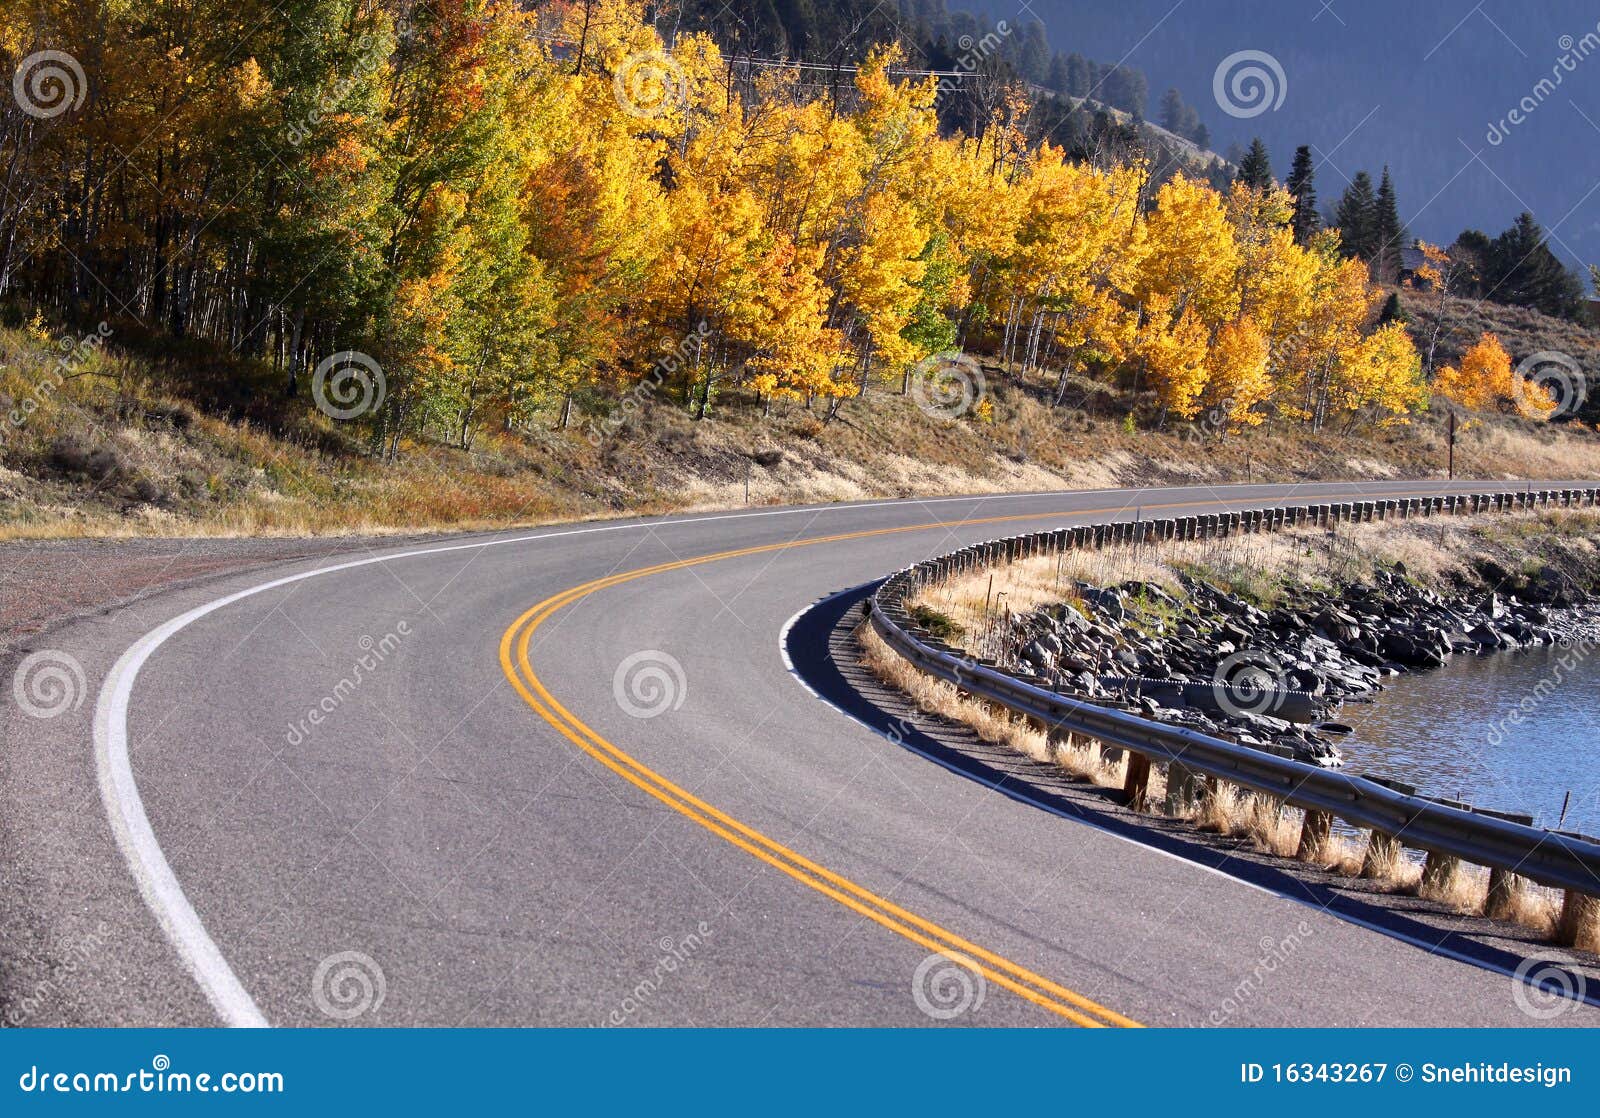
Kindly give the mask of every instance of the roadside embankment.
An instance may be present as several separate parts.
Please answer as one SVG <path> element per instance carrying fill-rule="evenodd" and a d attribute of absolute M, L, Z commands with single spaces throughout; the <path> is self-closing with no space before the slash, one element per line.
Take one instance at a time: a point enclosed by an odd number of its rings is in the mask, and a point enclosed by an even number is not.
<path fill-rule="evenodd" d="M 900 618 L 949 653 L 1068 698 L 1202 731 L 1211 738 L 1323 766 L 1337 764 L 1338 725 L 1329 721 L 1341 699 L 1370 698 L 1396 673 L 1440 666 L 1449 658 L 1545 644 L 1579 656 L 1595 642 L 1594 594 L 1600 586 L 1600 513 L 1589 492 L 1580 507 L 1530 507 L 1450 502 L 1453 515 L 1391 518 L 1344 514 L 1243 520 L 1163 532 L 1093 529 L 1082 547 L 1044 535 L 989 550 L 976 563 L 946 556 L 942 577 L 916 577 Z M 1564 894 L 1523 879 L 1515 867 L 1476 865 L 1430 846 L 1410 852 L 1404 835 L 1373 822 L 1370 836 L 1329 827 L 1332 816 L 1300 807 L 1289 797 L 1199 774 L 1018 714 L 964 689 L 960 671 L 944 680 L 908 661 L 869 624 L 860 635 L 864 661 L 882 680 L 907 692 L 924 711 L 967 725 L 986 741 L 1003 743 L 1072 777 L 1123 789 L 1137 809 L 1182 818 L 1205 830 L 1245 837 L 1261 851 L 1325 867 L 1467 914 L 1514 921 L 1567 945 L 1600 952 L 1600 903 L 1573 884 Z M 1366 779 L 1407 796 L 1423 795 L 1400 772 Z M 1450 808 L 1527 824 L 1531 819 L 1434 799 Z"/>

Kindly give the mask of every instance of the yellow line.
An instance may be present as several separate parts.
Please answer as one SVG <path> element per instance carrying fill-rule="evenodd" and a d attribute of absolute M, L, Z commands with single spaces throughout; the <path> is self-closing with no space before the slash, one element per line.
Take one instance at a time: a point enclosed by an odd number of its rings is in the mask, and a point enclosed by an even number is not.
<path fill-rule="evenodd" d="M 636 760 L 581 721 L 552 696 L 530 664 L 530 646 L 534 632 L 557 611 L 599 590 L 653 575 L 728 559 L 789 549 L 907 532 L 1069 516 L 1080 517 L 1126 512 L 1125 507 L 1058 512 L 1021 514 L 865 530 L 731 550 L 639 568 L 572 587 L 532 607 L 517 618 L 502 635 L 500 657 L 504 674 L 532 709 L 583 752 L 646 793 L 758 859 L 901 936 L 975 970 L 997 985 L 1080 1025 L 1138 1027 L 1139 1023 L 971 942 L 883 898 L 816 863 L 702 801 Z M 1149 509 L 1200 507 L 1219 503 L 1212 500 L 1145 505 Z"/>

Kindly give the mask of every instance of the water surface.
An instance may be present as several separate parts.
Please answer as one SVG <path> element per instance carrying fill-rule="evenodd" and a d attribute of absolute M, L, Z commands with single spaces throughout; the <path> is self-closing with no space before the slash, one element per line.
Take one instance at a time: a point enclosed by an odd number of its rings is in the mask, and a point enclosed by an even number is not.
<path fill-rule="evenodd" d="M 1346 704 L 1336 717 L 1356 728 L 1341 744 L 1347 771 L 1391 777 L 1416 785 L 1420 793 L 1461 799 L 1481 807 L 1533 813 L 1539 826 L 1556 827 L 1569 792 L 1564 829 L 1600 835 L 1600 647 L 1575 645 L 1474 656 L 1458 655 L 1442 669 L 1410 673 L 1393 678 L 1371 704 Z"/>

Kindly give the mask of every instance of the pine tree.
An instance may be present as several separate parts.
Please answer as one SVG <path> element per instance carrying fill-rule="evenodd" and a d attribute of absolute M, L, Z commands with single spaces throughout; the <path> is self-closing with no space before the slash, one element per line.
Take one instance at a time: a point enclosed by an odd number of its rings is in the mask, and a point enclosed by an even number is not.
<path fill-rule="evenodd" d="M 1082 55 L 1075 52 L 1067 55 L 1066 64 L 1067 85 L 1065 91 L 1072 97 L 1081 98 L 1087 96 L 1095 81 L 1092 64 Z"/>
<path fill-rule="evenodd" d="M 1159 122 L 1164 129 L 1175 134 L 1182 134 L 1185 106 L 1180 92 L 1175 88 L 1169 88 L 1163 96 L 1160 105 L 1160 117 Z"/>
<path fill-rule="evenodd" d="M 1483 279 L 1486 297 L 1498 302 L 1531 307 L 1553 316 L 1574 317 L 1581 306 L 1582 285 L 1548 247 L 1546 234 L 1530 212 L 1522 212 L 1511 227 L 1494 239 L 1488 247 Z"/>
<path fill-rule="evenodd" d="M 1373 236 L 1372 261 L 1375 275 L 1381 280 L 1393 280 L 1398 275 L 1401 261 L 1401 251 L 1410 237 L 1399 215 L 1394 189 L 1388 167 L 1384 166 L 1373 210 Z"/>
<path fill-rule="evenodd" d="M 1285 186 L 1295 201 L 1291 222 L 1295 242 L 1303 247 L 1309 244 L 1312 236 L 1318 231 L 1320 225 L 1314 181 L 1314 169 L 1309 145 L 1302 145 L 1296 150 L 1291 171 Z"/>
<path fill-rule="evenodd" d="M 1255 190 L 1268 190 L 1274 185 L 1274 179 L 1267 150 L 1262 140 L 1258 137 L 1253 139 L 1247 152 L 1239 163 L 1237 181 Z"/>
<path fill-rule="evenodd" d="M 1370 177 L 1366 171 L 1358 171 L 1350 184 L 1342 194 L 1334 219 L 1341 236 L 1341 244 L 1345 255 L 1368 260 L 1374 254 L 1377 243 L 1376 218 L 1376 202 Z"/>

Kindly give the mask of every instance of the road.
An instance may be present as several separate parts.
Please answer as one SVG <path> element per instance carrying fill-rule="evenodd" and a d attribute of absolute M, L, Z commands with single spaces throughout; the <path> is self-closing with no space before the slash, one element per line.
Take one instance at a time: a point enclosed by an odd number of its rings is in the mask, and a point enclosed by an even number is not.
<path fill-rule="evenodd" d="M 6 765 L 0 779 L 4 1015 L 14 1024 L 531 1025 L 1531 1025 L 1507 976 L 1441 957 L 1163 852 L 999 795 L 880 736 L 816 699 L 789 670 L 780 638 L 790 620 L 820 598 L 973 541 L 1117 515 L 1180 515 L 1281 502 L 1450 491 L 1434 482 L 1051 493 L 881 502 L 589 524 L 424 543 L 226 577 L 63 626 L 28 645 L 70 656 L 69 709 L 40 718 L 5 700 Z M 1554 1023 L 1596 1024 L 1596 1010 L 1580 1007 Z"/>

